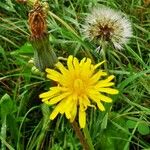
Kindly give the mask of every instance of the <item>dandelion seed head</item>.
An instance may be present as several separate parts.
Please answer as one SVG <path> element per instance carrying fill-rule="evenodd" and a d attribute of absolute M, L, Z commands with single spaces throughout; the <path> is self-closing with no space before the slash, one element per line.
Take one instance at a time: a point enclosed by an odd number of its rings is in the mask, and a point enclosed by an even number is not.
<path fill-rule="evenodd" d="M 103 42 L 108 42 L 113 43 L 114 47 L 117 49 L 122 49 L 123 45 L 127 43 L 129 39 L 132 35 L 132 29 L 131 24 L 127 17 L 121 12 L 119 12 L 110 8 L 103 6 L 104 7 L 97 8 L 93 8 L 90 14 L 88 14 L 85 20 L 85 24 L 83 26 L 83 32 L 86 38 L 87 38 L 90 40 L 94 40 L 100 43 Z"/>

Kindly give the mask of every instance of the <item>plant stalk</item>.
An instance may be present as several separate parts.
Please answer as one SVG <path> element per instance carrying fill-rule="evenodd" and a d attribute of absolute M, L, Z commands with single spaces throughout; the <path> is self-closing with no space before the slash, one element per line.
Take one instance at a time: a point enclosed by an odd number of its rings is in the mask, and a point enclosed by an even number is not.
<path fill-rule="evenodd" d="M 90 134 L 88 129 L 86 125 L 85 128 L 83 128 L 84 135 L 89 146 L 90 150 L 94 150 L 94 148 Z"/>
<path fill-rule="evenodd" d="M 75 132 L 77 137 L 79 138 L 80 142 L 82 145 L 84 149 L 85 150 L 94 150 L 93 146 L 91 141 L 90 134 L 89 134 L 87 129 L 84 129 L 83 128 L 83 132 L 85 130 L 84 135 L 83 134 L 80 129 L 76 121 L 75 120 L 72 124 L 72 126 Z M 85 135 L 85 137 L 83 136 Z"/>

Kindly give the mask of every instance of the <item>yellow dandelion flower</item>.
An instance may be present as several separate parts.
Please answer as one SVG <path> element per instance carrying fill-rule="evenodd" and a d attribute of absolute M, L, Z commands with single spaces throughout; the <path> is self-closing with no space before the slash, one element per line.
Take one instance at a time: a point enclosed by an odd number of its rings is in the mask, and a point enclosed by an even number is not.
<path fill-rule="evenodd" d="M 86 111 L 88 107 L 95 107 L 94 104 L 97 104 L 97 107 L 102 111 L 106 110 L 105 109 L 102 103 L 103 102 L 108 102 L 108 103 L 112 102 L 112 99 L 105 95 L 104 94 L 104 93 L 111 94 L 118 94 L 118 90 L 111 88 L 114 84 L 112 81 L 114 77 L 113 75 L 107 76 L 107 73 L 102 70 L 97 69 L 103 62 L 99 63 L 95 65 L 92 64 L 90 59 L 88 58 L 83 58 L 79 63 L 79 60 L 71 55 L 71 56 L 68 57 L 67 62 L 67 69 L 62 63 L 58 62 L 56 65 L 56 69 L 57 67 L 58 71 L 51 69 L 47 68 L 46 70 L 47 74 L 47 78 L 48 78 L 55 81 L 59 85 L 49 88 L 51 89 L 47 92 L 40 94 L 39 98 L 40 97 L 45 104 L 52 105 L 57 104 L 50 116 L 50 119 L 53 120 L 58 114 L 58 113 L 67 115 L 65 117 L 71 121 L 69 122 L 73 122 L 78 112 L 79 120 L 79 124 L 81 128 L 84 128 L 86 123 Z"/>

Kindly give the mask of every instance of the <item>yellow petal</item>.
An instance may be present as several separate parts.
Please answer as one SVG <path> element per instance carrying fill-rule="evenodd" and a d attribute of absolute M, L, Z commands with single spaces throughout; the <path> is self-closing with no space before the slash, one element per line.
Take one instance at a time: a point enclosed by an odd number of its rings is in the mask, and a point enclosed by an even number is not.
<path fill-rule="evenodd" d="M 82 64 L 83 63 L 80 63 L 81 77 L 86 80 L 91 76 L 93 72 L 91 70 L 91 61 L 88 57 L 86 61 L 86 62 Z"/>
<path fill-rule="evenodd" d="M 96 69 L 100 66 L 105 62 L 105 60 L 101 62 L 95 65 L 94 64 L 94 69 Z"/>
<path fill-rule="evenodd" d="M 96 102 L 100 101 L 100 99 L 99 92 L 94 90 L 90 90 L 88 93 L 88 97 L 91 99 Z"/>
<path fill-rule="evenodd" d="M 110 94 L 118 94 L 120 92 L 118 90 L 110 88 L 99 88 L 100 93 L 101 92 L 104 92 Z"/>
<path fill-rule="evenodd" d="M 86 123 L 86 115 L 85 111 L 83 111 L 80 107 L 79 112 L 79 123 L 81 128 L 84 128 Z"/>
<path fill-rule="evenodd" d="M 89 82 L 91 83 L 89 84 L 94 84 L 99 80 L 101 76 L 106 76 L 108 74 L 105 72 L 99 71 L 91 77 Z"/>
<path fill-rule="evenodd" d="M 73 122 L 76 116 L 77 112 L 78 99 L 77 94 L 72 95 L 69 97 L 71 97 L 72 105 L 70 108 L 71 115 L 70 122 Z"/>
<path fill-rule="evenodd" d="M 90 66 L 92 62 L 90 58 L 87 58 L 85 64 L 86 62 L 86 66 Z"/>
<path fill-rule="evenodd" d="M 80 66 L 82 66 L 85 62 L 86 58 L 84 57 L 80 62 Z"/>
<path fill-rule="evenodd" d="M 100 88 L 113 86 L 115 84 L 112 82 L 106 82 L 102 80 L 98 82 L 94 87 L 94 88 L 98 90 Z"/>
<path fill-rule="evenodd" d="M 73 56 L 71 54 L 68 58 L 67 62 L 68 70 L 70 70 L 70 71 L 74 69 L 73 62 Z"/>
<path fill-rule="evenodd" d="M 103 106 L 101 102 L 97 102 L 97 104 L 98 108 L 102 111 L 105 111 L 105 107 Z"/>
<path fill-rule="evenodd" d="M 96 84 L 95 88 L 106 87 L 108 87 L 114 85 L 114 83 L 113 82 L 109 82 L 114 78 L 114 75 L 112 75 L 107 78 L 108 79 L 101 80 Z"/>
<path fill-rule="evenodd" d="M 69 119 L 71 118 L 71 113 L 67 111 L 68 112 L 65 111 L 66 118 Z"/>
<path fill-rule="evenodd" d="M 112 99 L 102 94 L 99 94 L 100 100 L 105 101 L 103 102 L 108 102 L 108 103 L 112 102 Z"/>
<path fill-rule="evenodd" d="M 57 85 L 57 86 L 50 87 L 50 90 L 53 91 L 57 91 L 61 92 L 68 91 L 68 88 L 60 86 L 61 85 Z"/>
<path fill-rule="evenodd" d="M 64 99 L 60 102 L 59 103 L 57 106 L 61 107 L 59 108 L 59 112 L 62 114 L 65 113 L 66 109 L 64 108 L 68 107 L 67 103 L 67 99 Z"/>
<path fill-rule="evenodd" d="M 48 105 L 49 105 L 49 101 L 48 100 L 46 101 L 41 101 L 43 102 Z"/>
<path fill-rule="evenodd" d="M 110 82 L 113 78 L 114 79 L 115 76 L 114 75 L 110 75 L 107 79 L 105 79 L 106 82 Z"/>
<path fill-rule="evenodd" d="M 87 58 L 86 62 L 83 64 L 83 69 L 88 72 L 89 70 L 90 72 L 91 63 L 91 59 Z"/>
<path fill-rule="evenodd" d="M 75 56 L 73 60 L 73 64 L 75 68 L 75 69 L 79 69 L 79 62 L 77 58 Z"/>
<path fill-rule="evenodd" d="M 94 90 L 90 90 L 88 93 L 88 95 L 93 101 L 98 102 L 101 100 L 107 102 L 112 102 L 112 99 L 102 94 L 98 91 Z"/>
<path fill-rule="evenodd" d="M 54 96 L 58 96 L 56 95 L 61 93 L 59 92 L 65 92 L 69 90 L 65 87 L 55 86 L 57 87 L 51 87 L 50 90 L 51 91 L 45 92 L 39 95 L 39 98 L 49 98 L 49 99 L 53 97 Z"/>
<path fill-rule="evenodd" d="M 72 108 L 71 115 L 70 122 L 73 122 L 76 116 L 77 112 L 77 104 L 74 104 L 74 107 Z"/>
<path fill-rule="evenodd" d="M 108 83 L 112 83 L 110 84 L 111 86 L 113 82 L 109 82 L 116 76 L 112 75 L 110 76 L 106 79 L 102 80 L 99 81 L 99 86 L 105 87 L 105 83 L 108 87 Z M 101 85 L 100 86 L 100 84 L 101 84 Z"/>
<path fill-rule="evenodd" d="M 44 70 L 48 73 L 49 73 L 54 69 L 47 68 Z"/>
<path fill-rule="evenodd" d="M 50 117 L 51 120 L 55 119 L 55 118 L 58 114 L 59 113 L 57 109 L 55 108 L 51 114 Z"/>
<path fill-rule="evenodd" d="M 69 72 L 68 71 L 64 66 L 62 63 L 58 62 L 55 66 L 59 69 L 62 74 L 65 75 Z"/>
<path fill-rule="evenodd" d="M 64 99 L 63 101 L 62 101 L 58 104 L 57 105 L 54 109 L 50 116 L 50 119 L 53 120 L 58 114 L 59 113 L 63 114 L 63 109 L 65 111 L 64 107 L 66 102 Z"/>
<path fill-rule="evenodd" d="M 101 111 L 104 111 L 105 109 L 101 102 L 100 101 L 102 97 L 103 99 L 103 96 L 99 93 L 93 90 L 94 91 L 91 90 L 89 94 L 89 96 L 92 100 L 96 102 L 98 107 Z M 108 100 L 108 99 L 107 98 L 107 100 Z"/>
<path fill-rule="evenodd" d="M 69 96 L 67 99 L 64 109 L 65 109 L 66 118 L 69 119 L 71 120 L 69 121 L 73 121 L 75 117 L 76 113 L 77 106 L 77 102 L 74 98 L 73 100 L 73 96 Z"/>
<path fill-rule="evenodd" d="M 49 98 L 45 98 L 41 100 L 43 101 L 41 102 L 48 103 L 46 102 L 50 99 Z"/>
<path fill-rule="evenodd" d="M 57 103 L 68 96 L 69 96 L 70 93 L 68 92 L 64 92 L 66 93 L 63 93 L 60 95 L 53 98 L 49 101 L 49 105 L 52 105 Z"/>
<path fill-rule="evenodd" d="M 83 111 L 85 111 L 85 107 L 84 106 L 82 97 L 77 98 L 79 99 L 80 110 L 81 109 Z"/>
<path fill-rule="evenodd" d="M 84 95 L 82 99 L 82 102 L 85 108 L 85 111 L 89 105 L 90 106 L 91 106 L 90 101 L 86 95 Z"/>
<path fill-rule="evenodd" d="M 61 74 L 58 72 L 54 70 L 53 70 L 49 71 L 49 73 L 47 74 L 47 78 L 48 78 L 55 81 L 59 81 L 60 79 L 61 77 L 62 79 L 62 74 Z M 47 70 L 48 70 L 48 69 L 47 68 Z"/>
<path fill-rule="evenodd" d="M 39 98 L 50 98 L 59 93 L 60 91 L 60 89 L 55 89 L 57 90 L 50 90 L 52 91 L 45 92 L 39 95 Z"/>
<path fill-rule="evenodd" d="M 72 96 L 69 96 L 66 100 L 65 104 L 63 105 L 65 105 L 64 108 L 63 108 L 66 115 L 66 118 L 69 119 L 71 118 L 71 113 L 73 105 L 72 98 Z"/>

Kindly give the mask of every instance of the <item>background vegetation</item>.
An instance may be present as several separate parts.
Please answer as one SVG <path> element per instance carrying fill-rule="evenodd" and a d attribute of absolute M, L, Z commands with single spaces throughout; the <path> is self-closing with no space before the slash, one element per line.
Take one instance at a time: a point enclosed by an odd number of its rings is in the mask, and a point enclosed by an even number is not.
<path fill-rule="evenodd" d="M 108 64 L 109 73 L 116 75 L 116 86 L 119 90 L 120 94 L 114 97 L 112 108 L 110 113 L 106 115 L 96 109 L 88 110 L 88 119 L 87 121 L 92 140 L 96 150 L 139 150 L 141 149 L 146 150 L 150 149 L 150 62 L 150 9 L 149 0 L 73 0 L 66 0 L 60 1 L 56 0 L 48 1 L 50 11 L 57 15 L 57 19 L 49 13 L 47 21 L 50 35 L 51 46 L 56 52 L 58 57 L 66 57 L 71 54 L 75 55 L 79 58 L 84 56 L 84 51 L 88 49 L 98 63 L 99 55 L 94 50 L 98 47 L 95 44 L 83 39 L 81 29 L 84 18 L 91 8 L 102 4 L 123 12 L 127 14 L 132 23 L 133 31 L 134 35 L 129 44 L 121 51 L 114 50 L 110 48 L 107 52 Z M 25 5 L 20 4 L 13 0 L 1 0 L 0 3 L 0 116 L 1 134 L 0 132 L 1 150 L 9 149 L 12 150 L 46 150 L 50 149 L 55 150 L 77 150 L 82 149 L 81 145 L 68 121 L 62 115 L 53 121 L 49 121 L 49 115 L 52 109 L 41 103 L 38 97 L 40 93 L 45 91 L 50 84 L 44 77 L 33 71 L 32 66 L 28 61 L 33 57 L 33 51 L 32 47 L 28 41 L 29 33 L 27 22 L 28 14 L 30 8 Z"/>

